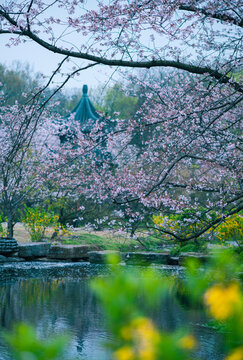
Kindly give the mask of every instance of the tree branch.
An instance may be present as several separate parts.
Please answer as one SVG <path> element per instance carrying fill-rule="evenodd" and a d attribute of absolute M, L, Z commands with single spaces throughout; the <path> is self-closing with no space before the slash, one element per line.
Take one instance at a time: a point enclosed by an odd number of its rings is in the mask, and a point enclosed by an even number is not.
<path fill-rule="evenodd" d="M 217 226 L 227 218 L 232 215 L 240 212 L 243 208 L 243 204 L 241 203 L 239 206 L 233 209 L 229 212 L 221 217 L 216 219 L 208 224 L 208 225 L 204 227 L 199 231 L 192 235 L 185 238 L 178 235 L 177 235 L 171 231 L 163 229 L 164 230 L 156 228 L 159 232 L 167 234 L 173 237 L 177 240 L 181 242 L 186 242 L 192 240 L 194 240 L 202 235 L 206 232 L 212 227 L 216 225 Z"/>
<path fill-rule="evenodd" d="M 6 12 L 0 9 L 0 15 L 5 18 L 8 22 L 14 26 L 18 27 L 21 30 L 14 32 L 8 32 L 11 33 L 15 33 L 21 36 L 25 36 L 31 39 L 38 44 L 51 52 L 67 56 L 80 59 L 87 60 L 101 64 L 110 66 L 114 66 L 136 68 L 142 68 L 163 67 L 171 67 L 186 71 L 192 73 L 201 75 L 205 74 L 209 74 L 213 78 L 217 79 L 221 83 L 229 84 L 235 88 L 238 92 L 243 92 L 243 89 L 240 84 L 232 80 L 232 78 L 209 67 L 202 67 L 173 60 L 154 59 L 146 61 L 136 61 L 117 59 L 111 59 L 100 56 L 91 55 L 91 54 L 63 49 L 51 44 L 37 36 L 33 32 L 18 25 L 16 21 Z M 6 30 L 1 30 L 0 34 L 4 32 L 6 34 Z"/>
<path fill-rule="evenodd" d="M 179 6 L 179 10 L 180 10 L 199 13 L 204 15 L 207 17 L 213 18 L 218 20 L 223 21 L 229 22 L 237 26 L 243 27 L 243 20 L 242 18 L 239 20 L 233 17 L 228 14 L 224 13 L 218 14 L 220 13 L 213 13 L 202 8 L 197 8 L 196 6 L 190 5 L 183 5 L 183 4 Z"/>

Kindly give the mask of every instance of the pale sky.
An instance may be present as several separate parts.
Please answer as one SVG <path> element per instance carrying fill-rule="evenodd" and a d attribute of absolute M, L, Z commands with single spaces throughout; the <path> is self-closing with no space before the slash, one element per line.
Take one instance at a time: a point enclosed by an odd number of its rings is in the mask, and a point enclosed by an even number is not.
<path fill-rule="evenodd" d="M 16 61 L 20 61 L 22 63 L 28 63 L 33 72 L 40 72 L 49 77 L 56 68 L 58 63 L 65 57 L 54 53 L 53 53 L 41 47 L 41 46 L 26 38 L 25 37 L 26 43 L 16 46 L 6 47 L 5 45 L 13 35 L 0 35 L 0 63 L 1 63 L 9 67 Z M 80 75 L 74 79 L 69 80 L 66 86 L 68 88 L 77 88 L 82 87 L 83 84 L 87 84 L 91 88 L 95 88 L 100 84 L 104 85 L 108 82 L 110 85 L 110 79 L 116 80 L 119 76 L 118 76 L 116 67 L 110 67 L 102 65 L 98 65 L 90 69 L 80 72 Z M 79 59 L 72 59 L 68 66 L 66 65 L 65 69 L 70 73 L 74 64 L 71 61 L 73 61 L 80 67 L 87 66 L 90 62 Z M 54 9 L 49 9 L 45 12 L 45 16 L 50 15 L 55 11 L 55 16 L 59 16 L 60 19 L 68 16 L 65 11 L 57 7 Z M 65 40 L 71 43 L 79 43 L 79 38 L 80 34 L 72 32 L 70 36 L 65 36 Z M 84 2 L 84 7 L 88 9 L 95 9 L 97 6 L 97 0 L 88 0 Z M 58 25 L 54 25 L 52 26 L 58 37 L 64 28 Z M 65 79 L 59 77 L 58 81 L 61 83 Z"/>
<path fill-rule="evenodd" d="M 28 63 L 33 72 L 40 72 L 47 76 L 50 76 L 57 66 L 58 62 L 63 59 L 63 56 L 51 52 L 34 43 L 33 41 L 29 41 L 23 44 L 17 46 L 7 47 L 4 45 L 7 43 L 9 35 L 0 35 L 0 63 L 10 67 L 15 61 L 19 61 L 24 64 Z M 107 66 L 98 65 L 93 68 L 81 72 L 79 77 L 75 79 L 70 79 L 66 86 L 69 88 L 76 87 L 74 88 L 82 87 L 83 83 L 93 88 L 99 85 L 100 83 L 105 84 L 116 69 L 107 67 Z M 82 60 L 76 60 L 76 63 L 81 66 L 85 66 L 89 63 Z M 70 63 L 70 69 L 74 65 Z M 63 78 L 59 78 L 59 82 L 63 80 Z"/>
<path fill-rule="evenodd" d="M 33 72 L 41 72 L 48 78 L 57 67 L 57 65 L 64 57 L 42 48 L 41 46 L 26 38 L 26 43 L 17 46 L 7 47 L 4 45 L 8 42 L 8 38 L 13 37 L 12 33 L 11 35 L 0 35 L 0 62 L 10 68 L 14 61 L 18 61 L 24 64 L 28 63 Z M 68 88 L 80 88 L 86 83 L 90 88 L 94 88 L 101 84 L 103 85 L 109 82 L 110 78 L 117 79 L 118 75 L 115 67 L 110 68 L 110 67 L 102 65 L 98 65 L 90 69 L 80 72 L 80 76 L 74 79 L 70 79 L 66 86 Z M 69 63 L 65 65 L 65 71 L 68 73 L 72 72 L 73 62 L 79 67 L 87 66 L 90 62 L 79 59 L 72 59 Z M 68 43 L 79 44 L 80 40 L 80 34 L 72 32 L 67 37 L 65 34 L 65 39 Z M 57 8 L 55 9 L 49 9 L 45 12 L 45 16 L 52 14 L 52 11 L 61 18 L 68 15 L 61 9 Z M 172 43 L 181 48 L 185 55 L 191 55 L 190 61 L 194 56 L 195 51 L 190 48 L 187 52 L 187 47 L 183 48 L 179 42 L 176 41 Z M 97 5 L 97 0 L 88 0 L 84 2 L 86 8 L 95 8 Z M 149 35 L 145 32 L 142 36 L 142 41 L 146 43 L 148 47 L 152 46 Z M 52 27 L 55 30 L 57 38 L 62 32 L 63 28 L 56 25 Z M 158 39 L 155 38 L 154 46 L 160 48 L 162 39 L 158 36 Z M 64 81 L 64 77 L 59 77 L 54 85 L 58 85 Z M 220 29 L 220 25 L 216 23 L 216 28 Z M 208 54 L 212 58 L 213 54 Z"/>

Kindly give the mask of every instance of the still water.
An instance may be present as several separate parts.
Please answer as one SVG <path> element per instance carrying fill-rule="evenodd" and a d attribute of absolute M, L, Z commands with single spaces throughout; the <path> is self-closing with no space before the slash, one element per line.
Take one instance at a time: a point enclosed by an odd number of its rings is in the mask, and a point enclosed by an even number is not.
<path fill-rule="evenodd" d="M 0 326 L 4 329 L 10 329 L 14 323 L 23 321 L 34 325 L 40 337 L 45 338 L 55 334 L 67 333 L 71 335 L 71 342 L 63 359 L 104 360 L 110 360 L 109 351 L 104 347 L 104 343 L 113 337 L 105 330 L 105 321 L 103 312 L 89 286 L 90 279 L 95 276 L 105 276 L 109 271 L 104 265 L 93 265 L 86 263 L 69 264 L 53 263 L 31 263 L 5 265 L 0 268 Z M 224 357 L 220 352 L 220 336 L 205 326 L 206 319 L 199 313 L 192 313 L 177 304 L 175 300 L 171 299 L 161 304 L 160 308 L 153 311 L 151 315 L 161 329 L 173 330 L 189 322 L 193 328 L 194 333 L 198 339 L 200 345 L 194 359 L 205 359 L 220 360 Z M 6 347 L 0 338 L 0 360 L 7 360 L 11 359 Z M 160 268 L 160 272 L 181 273 L 177 268 Z"/>

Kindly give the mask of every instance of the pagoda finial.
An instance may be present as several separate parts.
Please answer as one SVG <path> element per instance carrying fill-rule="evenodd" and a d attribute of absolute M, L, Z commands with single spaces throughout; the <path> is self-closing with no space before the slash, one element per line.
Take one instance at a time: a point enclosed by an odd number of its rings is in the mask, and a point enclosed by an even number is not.
<path fill-rule="evenodd" d="M 83 95 L 87 95 L 88 91 L 88 86 L 87 85 L 83 85 Z"/>

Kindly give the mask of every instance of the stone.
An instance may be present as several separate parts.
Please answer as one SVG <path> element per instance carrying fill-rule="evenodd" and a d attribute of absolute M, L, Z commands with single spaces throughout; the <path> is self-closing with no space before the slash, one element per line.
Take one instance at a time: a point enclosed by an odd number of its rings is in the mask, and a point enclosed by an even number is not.
<path fill-rule="evenodd" d="M 33 259 L 43 257 L 47 257 L 50 249 L 51 245 L 50 243 L 42 242 L 37 242 L 35 243 L 25 243 L 19 244 L 19 257 L 21 257 L 27 259 Z"/>
<path fill-rule="evenodd" d="M 179 265 L 179 257 L 173 256 L 169 256 L 168 260 L 168 264 L 171 265 Z"/>
<path fill-rule="evenodd" d="M 94 251 L 88 252 L 88 258 L 90 263 L 99 263 L 97 264 L 109 263 L 109 255 L 117 255 L 118 257 L 120 256 L 120 252 L 118 251 L 105 250 L 103 251 Z"/>
<path fill-rule="evenodd" d="M 89 245 L 52 245 L 49 252 L 48 257 L 48 258 L 55 259 L 68 259 L 72 260 L 79 259 L 83 259 L 87 260 L 88 258 L 88 253 L 94 249 L 94 247 Z"/>
<path fill-rule="evenodd" d="M 8 238 L 0 237 L 0 254 L 7 255 L 9 255 L 17 251 L 18 249 L 18 245 L 17 241 L 13 238 Z"/>
<path fill-rule="evenodd" d="M 189 259 L 195 259 L 199 260 L 199 262 L 203 263 L 207 262 L 210 258 L 210 256 L 205 254 L 201 254 L 192 252 L 187 252 L 189 253 L 181 253 L 179 257 L 179 265 L 181 266 L 185 265 L 185 262 Z"/>
<path fill-rule="evenodd" d="M 129 252 L 124 255 L 124 260 L 127 264 L 140 265 L 146 265 L 152 263 L 167 265 L 169 257 L 169 253 L 164 253 L 144 252 Z"/>
<path fill-rule="evenodd" d="M 46 262 L 53 263 L 51 262 L 58 263 L 68 263 L 71 261 L 69 260 L 57 259 L 53 259 L 45 257 L 40 257 L 42 258 L 35 258 L 35 261 L 40 262 Z"/>
<path fill-rule="evenodd" d="M 6 257 L 6 262 L 22 262 L 26 260 L 24 258 L 16 257 Z"/>
<path fill-rule="evenodd" d="M 7 257 L 6 257 L 2 255 L 0 255 L 0 262 L 4 262 L 7 261 Z"/>
<path fill-rule="evenodd" d="M 25 259 L 17 257 L 7 257 L 0 255 L 0 263 L 15 262 L 21 262 L 25 261 Z"/>

